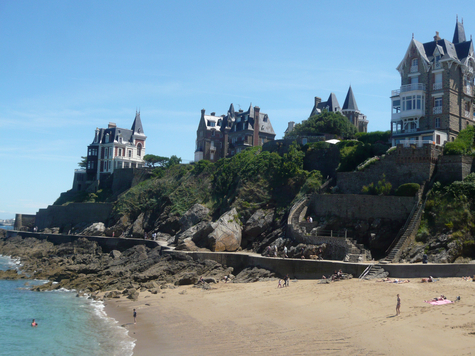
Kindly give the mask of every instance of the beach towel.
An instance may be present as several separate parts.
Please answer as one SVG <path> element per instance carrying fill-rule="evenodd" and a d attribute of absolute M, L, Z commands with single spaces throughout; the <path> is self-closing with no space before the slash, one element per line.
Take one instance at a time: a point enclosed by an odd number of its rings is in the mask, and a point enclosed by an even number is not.
<path fill-rule="evenodd" d="M 441 305 L 453 303 L 453 302 L 447 299 L 443 300 L 435 301 L 424 301 L 432 305 Z"/>

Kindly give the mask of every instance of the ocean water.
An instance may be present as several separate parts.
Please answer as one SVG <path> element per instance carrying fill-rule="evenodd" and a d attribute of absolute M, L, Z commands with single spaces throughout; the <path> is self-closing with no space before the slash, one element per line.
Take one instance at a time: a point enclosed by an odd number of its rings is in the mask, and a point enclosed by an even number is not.
<path fill-rule="evenodd" d="M 106 316 L 102 303 L 84 298 L 76 297 L 76 293 L 71 291 L 33 292 L 27 289 L 28 285 L 40 284 L 46 281 L 20 280 L 14 281 L 0 280 L 0 355 L 55 355 L 62 356 L 105 355 L 128 356 L 132 355 L 135 340 L 127 335 L 126 329 L 120 327 L 115 320 Z M 16 266 L 19 262 L 0 255 L 0 269 L 4 270 Z M 39 325 L 35 328 L 31 327 L 33 317 Z"/>

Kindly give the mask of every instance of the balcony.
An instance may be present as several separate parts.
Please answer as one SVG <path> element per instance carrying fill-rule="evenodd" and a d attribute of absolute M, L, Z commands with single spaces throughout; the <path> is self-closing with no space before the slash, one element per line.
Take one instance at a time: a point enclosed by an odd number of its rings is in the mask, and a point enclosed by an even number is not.
<path fill-rule="evenodd" d="M 465 113 L 465 117 L 470 118 L 470 111 L 465 110 L 464 115 Z"/>
<path fill-rule="evenodd" d="M 421 83 L 417 83 L 413 84 L 409 84 L 401 86 L 400 89 L 393 90 L 391 96 L 398 96 L 402 93 L 412 91 L 425 91 L 425 84 Z"/>
<path fill-rule="evenodd" d="M 472 87 L 468 86 L 465 86 L 464 89 L 464 93 L 470 96 L 472 96 L 473 90 L 472 92 Z"/>
<path fill-rule="evenodd" d="M 433 114 L 441 114 L 442 112 L 442 106 L 435 106 L 437 107 L 433 107 Z"/>
<path fill-rule="evenodd" d="M 434 83 L 433 86 L 433 90 L 438 90 L 442 89 L 442 83 Z"/>

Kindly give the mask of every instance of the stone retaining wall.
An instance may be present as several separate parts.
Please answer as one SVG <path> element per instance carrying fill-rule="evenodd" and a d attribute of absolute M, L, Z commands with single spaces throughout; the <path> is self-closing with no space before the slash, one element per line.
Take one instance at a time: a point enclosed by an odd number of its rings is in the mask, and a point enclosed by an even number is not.
<path fill-rule="evenodd" d="M 334 215 L 340 217 L 353 219 L 355 218 L 368 220 L 374 218 L 382 218 L 396 220 L 406 220 L 415 203 L 415 197 L 380 196 L 353 194 L 331 194 L 327 195 L 314 195 L 310 202 L 311 210 L 315 215 L 320 216 Z"/>
<path fill-rule="evenodd" d="M 82 223 L 107 222 L 113 207 L 113 204 L 109 203 L 72 203 L 64 206 L 52 205 L 45 209 L 40 209 L 36 215 L 36 224 L 40 230 L 45 228 L 58 227 L 62 230 L 69 226 L 69 228 L 77 224 Z"/>
<path fill-rule="evenodd" d="M 472 156 L 462 156 L 442 156 L 439 161 L 438 165 L 437 176 L 438 180 L 444 183 L 450 183 L 454 181 L 461 181 L 473 171 L 474 160 Z"/>

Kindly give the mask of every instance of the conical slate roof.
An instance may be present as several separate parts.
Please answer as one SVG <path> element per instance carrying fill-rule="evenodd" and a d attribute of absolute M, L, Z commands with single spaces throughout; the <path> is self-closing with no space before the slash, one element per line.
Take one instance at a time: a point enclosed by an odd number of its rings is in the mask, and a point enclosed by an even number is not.
<path fill-rule="evenodd" d="M 336 112 L 340 111 L 340 107 L 337 99 L 335 94 L 332 92 L 329 97 L 325 105 L 328 109 L 330 112 Z"/>
<path fill-rule="evenodd" d="M 140 112 L 136 112 L 136 114 L 131 130 L 134 134 L 136 133 L 140 134 L 144 134 L 144 133 L 140 117 Z"/>
<path fill-rule="evenodd" d="M 359 111 L 357 105 L 352 89 L 352 88 L 350 85 L 344 104 L 342 110 L 357 111 Z"/>
<path fill-rule="evenodd" d="M 467 41 L 466 40 L 465 33 L 463 23 L 458 22 L 458 19 L 456 25 L 455 29 L 452 43 L 456 44 Z"/>

